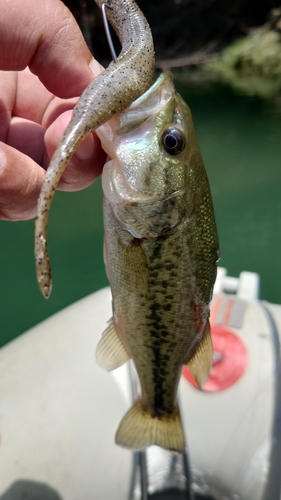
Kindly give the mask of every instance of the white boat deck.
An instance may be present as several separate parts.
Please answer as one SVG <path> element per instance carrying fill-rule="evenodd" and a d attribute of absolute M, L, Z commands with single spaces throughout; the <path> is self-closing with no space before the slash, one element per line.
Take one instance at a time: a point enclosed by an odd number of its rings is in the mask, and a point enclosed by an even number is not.
<path fill-rule="evenodd" d="M 47 500 L 87 500 L 100 499 L 121 500 L 128 499 L 132 472 L 132 453 L 114 445 L 114 434 L 121 418 L 131 403 L 128 369 L 124 366 L 109 374 L 95 363 L 95 347 L 111 313 L 110 289 L 106 288 L 70 306 L 24 334 L 0 350 L 0 500 L 17 500 L 21 498 Z M 206 493 L 219 500 L 265 500 L 264 494 L 272 469 L 271 458 L 276 406 L 276 355 L 271 321 L 258 299 L 259 277 L 251 273 L 241 273 L 239 280 L 227 277 L 226 271 L 220 269 L 216 286 L 212 312 L 213 325 L 229 332 L 246 348 L 245 369 L 236 381 L 223 390 L 198 391 L 183 376 L 180 383 L 179 397 L 191 463 L 195 490 L 199 493 Z M 157 447 L 150 447 L 147 456 L 149 470 L 154 479 L 149 486 L 151 494 L 161 487 L 161 453 Z M 265 304 L 277 326 L 281 332 L 281 306 Z M 216 374 L 220 374 L 219 362 L 224 366 L 226 351 L 217 363 Z M 137 488 L 131 498 L 139 499 Z"/>

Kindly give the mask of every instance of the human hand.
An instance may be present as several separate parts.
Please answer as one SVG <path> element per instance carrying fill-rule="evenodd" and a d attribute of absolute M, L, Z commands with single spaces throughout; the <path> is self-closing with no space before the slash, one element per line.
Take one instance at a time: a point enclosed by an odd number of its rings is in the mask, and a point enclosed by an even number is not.
<path fill-rule="evenodd" d="M 39 5 L 38 0 L 2 0 L 1 5 L 0 30 L 0 124 L 0 219 L 11 220 L 26 220 L 35 216 L 38 198 L 47 167 L 62 134 L 71 117 L 72 110 L 79 96 L 92 79 L 102 71 L 102 67 L 95 61 L 87 47 L 79 28 L 70 12 L 60 0 L 41 0 Z M 67 191 L 78 190 L 89 186 L 101 172 L 106 157 L 94 132 L 84 140 L 72 158 L 59 184 L 59 189 Z"/>

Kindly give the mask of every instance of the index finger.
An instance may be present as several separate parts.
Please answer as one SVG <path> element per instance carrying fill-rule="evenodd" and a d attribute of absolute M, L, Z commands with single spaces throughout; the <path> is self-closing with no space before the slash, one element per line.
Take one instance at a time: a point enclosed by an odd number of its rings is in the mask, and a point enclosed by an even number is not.
<path fill-rule="evenodd" d="M 63 98 L 78 96 L 94 78 L 89 66 L 92 56 L 87 46 L 80 30 L 74 18 L 66 6 L 60 0 L 40 0 L 40 6 L 33 0 L 12 0 L 2 0 L 1 5 L 0 30 L 0 69 L 7 70 L 21 71 L 28 66 L 33 73 L 37 75 L 46 88 L 52 93 Z"/>

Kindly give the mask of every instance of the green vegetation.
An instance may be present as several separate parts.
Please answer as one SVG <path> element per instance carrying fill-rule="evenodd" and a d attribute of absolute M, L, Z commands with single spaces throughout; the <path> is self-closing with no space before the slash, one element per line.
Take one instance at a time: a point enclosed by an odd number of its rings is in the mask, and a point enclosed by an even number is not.
<path fill-rule="evenodd" d="M 258 95 L 262 97 L 271 97 L 277 95 L 281 90 L 281 41 L 279 32 L 262 28 L 235 42 L 223 51 L 221 55 L 205 65 L 205 69 L 209 74 L 214 76 L 229 84 L 237 90 L 250 95 Z"/>

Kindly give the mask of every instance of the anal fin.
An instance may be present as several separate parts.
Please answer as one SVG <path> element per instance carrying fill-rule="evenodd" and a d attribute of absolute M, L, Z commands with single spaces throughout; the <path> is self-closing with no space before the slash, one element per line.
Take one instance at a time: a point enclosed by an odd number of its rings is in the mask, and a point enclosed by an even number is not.
<path fill-rule="evenodd" d="M 108 321 L 108 326 L 103 333 L 101 338 L 97 346 L 96 353 L 96 359 L 99 365 L 103 367 L 109 371 L 118 368 L 128 360 L 130 359 L 130 356 L 116 329 L 115 325 L 112 318 Z"/>
<path fill-rule="evenodd" d="M 164 415 L 160 417 L 150 415 L 143 407 L 140 400 L 137 400 L 121 421 L 115 437 L 115 442 L 120 446 L 134 450 L 140 450 L 152 445 L 157 445 L 161 447 L 172 451 L 183 452 L 185 448 L 185 440 L 178 406 L 171 415 Z"/>
<path fill-rule="evenodd" d="M 213 361 L 213 352 L 212 341 L 210 331 L 210 325 L 208 320 L 203 333 L 203 338 L 200 343 L 195 353 L 192 358 L 188 360 L 187 364 L 190 370 L 192 375 L 196 381 L 199 387 L 202 388 L 208 379 L 212 365 Z"/>

